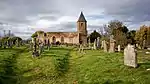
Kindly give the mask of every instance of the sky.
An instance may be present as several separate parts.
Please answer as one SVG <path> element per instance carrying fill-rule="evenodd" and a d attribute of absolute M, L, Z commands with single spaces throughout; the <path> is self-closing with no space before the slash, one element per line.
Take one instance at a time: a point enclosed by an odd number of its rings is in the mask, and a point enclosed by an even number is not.
<path fill-rule="evenodd" d="M 150 8 L 149 3 L 150 5 L 150 0 L 0 0 L 0 35 L 4 34 L 3 33 L 3 30 L 6 30 L 6 34 L 8 30 L 11 30 L 16 36 L 20 36 L 24 39 L 30 38 L 31 34 L 35 32 L 36 31 L 41 30 L 47 32 L 54 32 L 58 31 L 63 32 L 63 31 L 68 32 L 74 32 L 77 30 L 76 25 L 77 21 L 81 11 L 82 11 L 87 21 L 88 27 L 87 29 L 89 33 L 95 30 L 99 31 L 100 28 L 105 24 L 112 20 L 117 20 L 121 21 L 127 26 L 129 30 L 134 30 L 139 29 L 140 25 L 144 24 L 149 26 L 150 22 Z"/>

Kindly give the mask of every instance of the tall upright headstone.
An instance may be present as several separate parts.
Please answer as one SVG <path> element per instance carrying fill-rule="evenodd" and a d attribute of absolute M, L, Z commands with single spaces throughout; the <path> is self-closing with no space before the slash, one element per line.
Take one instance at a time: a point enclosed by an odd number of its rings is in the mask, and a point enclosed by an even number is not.
<path fill-rule="evenodd" d="M 108 46 L 106 41 L 104 39 L 103 44 L 104 48 L 104 52 L 108 52 Z"/>
<path fill-rule="evenodd" d="M 105 48 L 104 47 L 104 41 L 102 41 L 101 44 L 101 49 Z"/>
<path fill-rule="evenodd" d="M 88 47 L 91 48 L 91 42 L 89 37 L 88 42 Z"/>
<path fill-rule="evenodd" d="M 33 50 L 33 43 L 34 42 L 30 41 L 29 46 L 30 50 Z"/>
<path fill-rule="evenodd" d="M 118 46 L 118 52 L 122 51 L 121 50 L 121 46 L 119 44 Z"/>
<path fill-rule="evenodd" d="M 109 52 L 111 53 L 115 52 L 115 40 L 113 39 L 113 35 L 110 36 L 110 41 Z"/>
<path fill-rule="evenodd" d="M 19 46 L 19 39 L 17 37 L 16 44 L 18 48 Z"/>
<path fill-rule="evenodd" d="M 95 38 L 94 43 L 93 47 L 95 51 L 97 48 L 96 43 L 97 45 L 97 40 Z"/>
<path fill-rule="evenodd" d="M 40 43 L 39 46 L 39 54 L 41 54 L 44 50 L 44 46 L 43 48 L 44 44 L 42 43 Z"/>
<path fill-rule="evenodd" d="M 124 65 L 136 68 L 137 66 L 137 54 L 134 46 L 129 44 L 128 44 L 126 48 L 124 50 Z"/>
<path fill-rule="evenodd" d="M 143 45 L 142 49 L 144 49 L 146 46 L 146 40 L 143 40 Z"/>
<path fill-rule="evenodd" d="M 50 46 L 51 46 L 49 39 L 47 45 L 48 50 L 50 50 Z"/>
<path fill-rule="evenodd" d="M 33 48 L 32 57 L 36 57 L 39 56 L 39 52 L 37 51 L 37 47 L 36 38 L 34 36 L 33 41 Z"/>
<path fill-rule="evenodd" d="M 97 48 L 100 48 L 100 37 L 97 37 L 97 46 L 96 44 Z"/>

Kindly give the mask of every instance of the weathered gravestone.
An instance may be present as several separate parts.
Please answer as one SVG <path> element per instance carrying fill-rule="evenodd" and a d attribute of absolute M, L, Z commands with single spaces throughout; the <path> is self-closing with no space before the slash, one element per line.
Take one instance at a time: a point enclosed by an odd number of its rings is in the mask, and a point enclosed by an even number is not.
<path fill-rule="evenodd" d="M 19 46 L 19 39 L 17 37 L 16 44 L 18 48 Z"/>
<path fill-rule="evenodd" d="M 83 52 L 84 51 L 83 46 L 81 43 L 79 46 L 79 52 Z"/>
<path fill-rule="evenodd" d="M 39 56 L 39 52 L 37 51 L 37 47 L 36 38 L 34 36 L 33 43 L 33 48 L 32 57 L 38 57 Z"/>
<path fill-rule="evenodd" d="M 88 46 L 91 50 L 91 45 L 90 38 L 88 40 Z"/>
<path fill-rule="evenodd" d="M 103 44 L 104 48 L 104 52 L 107 52 L 108 50 L 108 46 L 106 41 L 104 39 Z"/>
<path fill-rule="evenodd" d="M 29 44 L 29 49 L 32 50 L 33 49 L 33 45 L 32 40 Z"/>
<path fill-rule="evenodd" d="M 98 49 L 97 48 L 96 43 L 97 45 L 97 40 L 95 39 L 93 46 L 94 50 Z"/>
<path fill-rule="evenodd" d="M 146 47 L 146 40 L 143 40 L 143 45 L 142 49 L 145 49 Z"/>
<path fill-rule="evenodd" d="M 118 52 L 122 51 L 121 50 L 121 46 L 119 44 L 118 46 Z"/>
<path fill-rule="evenodd" d="M 97 45 L 96 45 L 99 50 L 100 47 L 100 37 L 97 37 Z"/>
<path fill-rule="evenodd" d="M 105 48 L 104 47 L 104 41 L 102 41 L 101 44 L 101 49 Z"/>
<path fill-rule="evenodd" d="M 133 45 L 128 44 L 126 48 L 124 50 L 124 65 L 136 68 L 137 66 L 137 56 L 135 48 Z"/>
<path fill-rule="evenodd" d="M 48 39 L 47 48 L 49 51 L 50 49 L 50 45 L 51 47 L 50 41 Z"/>
<path fill-rule="evenodd" d="M 39 52 L 40 56 L 41 54 L 44 50 L 44 46 L 43 48 L 44 44 L 42 43 L 41 43 L 39 45 Z"/>
<path fill-rule="evenodd" d="M 113 38 L 113 34 L 110 38 L 110 42 L 109 51 L 111 53 L 115 52 L 115 40 Z"/>
<path fill-rule="evenodd" d="M 8 48 L 12 48 L 12 43 L 9 39 L 7 42 L 7 44 Z"/>
<path fill-rule="evenodd" d="M 7 44 L 7 42 L 5 40 L 3 43 L 4 50 L 6 48 Z"/>
<path fill-rule="evenodd" d="M 0 40 L 0 47 L 2 47 L 2 42 Z"/>
<path fill-rule="evenodd" d="M 7 47 L 10 48 L 10 44 L 8 39 L 7 42 Z"/>

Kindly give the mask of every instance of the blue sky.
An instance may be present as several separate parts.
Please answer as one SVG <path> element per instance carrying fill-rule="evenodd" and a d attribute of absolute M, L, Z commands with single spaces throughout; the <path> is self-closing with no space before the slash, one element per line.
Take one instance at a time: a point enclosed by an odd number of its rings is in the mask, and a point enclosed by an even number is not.
<path fill-rule="evenodd" d="M 2 30 L 11 30 L 14 34 L 23 38 L 28 38 L 32 35 L 31 34 L 38 30 L 41 30 L 49 32 L 62 31 L 76 31 L 76 21 L 77 21 L 81 11 L 83 11 L 83 12 L 88 23 L 88 31 L 89 33 L 96 29 L 97 30 L 98 30 L 105 24 L 112 20 L 119 20 L 123 22 L 130 30 L 135 29 L 139 29 L 140 25 L 144 24 L 149 26 L 150 22 L 150 10 L 149 12 L 150 7 L 150 5 L 149 7 L 150 1 L 148 0 L 0 0 L 0 24 L 1 22 L 0 29 L 1 29 L 0 34 L 2 34 Z"/>

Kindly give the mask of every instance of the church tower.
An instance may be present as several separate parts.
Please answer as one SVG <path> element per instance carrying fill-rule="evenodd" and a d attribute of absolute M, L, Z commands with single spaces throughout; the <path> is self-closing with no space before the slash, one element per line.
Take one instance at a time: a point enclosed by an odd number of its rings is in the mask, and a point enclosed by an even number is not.
<path fill-rule="evenodd" d="M 87 42 L 87 22 L 82 12 L 81 13 L 77 22 L 77 30 L 79 39 L 79 43 L 82 44 L 86 44 Z"/>

